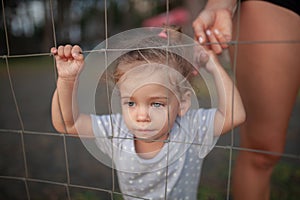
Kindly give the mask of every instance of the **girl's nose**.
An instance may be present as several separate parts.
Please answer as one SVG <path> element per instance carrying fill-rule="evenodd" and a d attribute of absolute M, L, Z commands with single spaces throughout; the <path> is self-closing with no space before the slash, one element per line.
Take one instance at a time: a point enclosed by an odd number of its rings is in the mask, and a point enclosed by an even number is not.
<path fill-rule="evenodd" d="M 148 122 L 150 121 L 149 110 L 146 106 L 139 106 L 138 110 L 137 111 L 137 121 L 140 122 Z"/>

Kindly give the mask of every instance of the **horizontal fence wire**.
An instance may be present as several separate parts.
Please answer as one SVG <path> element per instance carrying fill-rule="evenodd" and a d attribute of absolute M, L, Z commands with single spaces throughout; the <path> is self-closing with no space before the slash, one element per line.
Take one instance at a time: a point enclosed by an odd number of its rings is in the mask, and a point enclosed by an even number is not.
<path fill-rule="evenodd" d="M 8 59 L 13 58 L 42 57 L 40 56 L 52 56 L 52 53 L 39 53 L 29 54 L 11 55 L 8 35 L 7 30 L 6 18 L 4 0 L 2 0 L 2 10 L 4 25 L 6 47 L 7 53 L 4 55 L 0 55 L 1 58 L 5 60 L 6 70 L 11 92 L 19 121 L 21 129 L 2 129 L 0 126 L 0 134 L 14 133 L 20 135 L 21 141 L 21 146 L 24 164 L 24 176 L 9 176 L 1 175 L 0 179 L 5 180 L 11 180 L 22 181 L 25 186 L 26 194 L 27 199 L 31 199 L 31 196 L 28 183 L 31 182 L 48 184 L 61 186 L 67 189 L 67 198 L 71 200 L 70 188 L 77 188 L 103 192 L 110 194 L 112 200 L 114 194 L 119 195 L 131 196 L 117 191 L 115 187 L 115 169 L 112 170 L 112 189 L 107 189 L 76 184 L 72 183 L 69 170 L 69 164 L 67 146 L 66 140 L 69 138 L 78 138 L 78 136 L 69 134 L 59 134 L 55 132 L 42 132 L 25 130 L 24 126 L 23 117 L 20 112 L 20 108 L 14 87 L 11 77 L 10 67 Z M 66 182 L 53 181 L 44 179 L 39 179 L 31 178 L 28 173 L 28 167 L 26 146 L 24 140 L 24 135 L 43 136 L 48 136 L 62 138 L 64 149 L 63 153 L 65 158 L 66 174 L 67 179 Z M 242 148 L 234 145 L 234 141 L 233 136 L 234 132 L 232 127 L 230 145 L 216 145 L 215 149 L 229 150 L 230 154 L 228 162 L 229 165 L 227 181 L 227 199 L 229 199 L 231 185 L 230 180 L 233 156 L 233 151 L 244 151 L 258 153 L 268 155 L 281 156 L 279 157 L 300 160 L 300 155 L 297 155 L 285 153 L 280 153 L 254 149 Z M 231 41 L 226 44 L 234 46 L 245 45 L 253 45 L 262 44 L 266 45 L 279 44 L 299 44 L 300 41 L 287 40 L 275 41 L 239 41 Z M 125 51 L 136 50 L 134 49 L 109 49 L 107 43 L 105 48 L 97 50 L 84 50 L 83 53 L 106 53 L 117 51 Z M 49 0 L 51 16 L 54 46 L 57 47 L 56 34 L 53 12 L 53 2 Z M 105 8 L 105 37 L 108 39 L 107 11 Z M 166 9 L 168 15 L 169 13 L 169 1 L 166 0 Z M 180 46 L 190 46 L 192 47 L 196 44 L 192 44 L 188 45 L 177 45 Z M 212 45 L 217 43 L 206 43 L 203 45 Z M 200 145 L 202 144 L 188 143 L 183 144 Z M 233 68 L 234 74 L 236 68 L 234 64 Z M 168 186 L 167 177 L 166 179 L 165 185 Z M 176 143 L 182 143 L 184 142 L 176 141 Z M 167 193 L 167 187 L 166 187 L 165 197 Z M 134 197 L 136 198 L 143 199 L 142 197 Z M 107 3 L 105 0 L 105 7 Z M 234 62 L 236 61 L 236 55 Z M 106 64 L 107 62 L 107 56 L 106 58 Z M 234 101 L 232 105 L 234 107 Z M 235 85 L 235 78 L 234 83 Z"/>

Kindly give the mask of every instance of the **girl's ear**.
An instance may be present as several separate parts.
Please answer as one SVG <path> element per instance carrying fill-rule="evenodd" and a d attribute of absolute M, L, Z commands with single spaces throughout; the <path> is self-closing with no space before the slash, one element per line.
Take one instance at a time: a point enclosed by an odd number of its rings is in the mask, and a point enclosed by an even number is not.
<path fill-rule="evenodd" d="M 178 114 L 180 116 L 182 116 L 186 114 L 186 113 L 189 109 L 191 105 L 191 93 L 192 92 L 188 91 L 186 92 L 182 95 L 179 107 Z"/>

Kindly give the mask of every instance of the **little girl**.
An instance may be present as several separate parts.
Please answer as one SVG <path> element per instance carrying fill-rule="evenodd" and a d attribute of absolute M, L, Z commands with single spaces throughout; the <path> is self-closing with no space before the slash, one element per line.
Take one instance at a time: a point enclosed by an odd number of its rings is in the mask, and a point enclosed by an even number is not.
<path fill-rule="evenodd" d="M 56 130 L 62 133 L 76 134 L 93 136 L 98 148 L 112 159 L 118 174 L 119 185 L 125 199 L 196 199 L 203 157 L 212 149 L 218 136 L 243 122 L 245 118 L 245 112 L 238 92 L 231 80 L 212 53 L 203 51 L 198 52 L 199 63 L 213 76 L 218 96 L 218 108 L 206 109 L 191 109 L 191 100 L 193 91 L 188 80 L 194 72 L 193 66 L 178 54 L 161 48 L 157 48 L 157 44 L 164 40 L 169 40 L 169 45 L 180 45 L 180 33 L 173 30 L 164 29 L 160 35 L 141 42 L 145 45 L 154 48 L 136 48 L 119 57 L 113 76 L 120 95 L 121 107 L 122 112 L 108 115 L 90 115 L 79 113 L 76 101 L 73 97 L 77 90 L 78 77 L 84 65 L 84 59 L 79 46 L 66 45 L 51 49 L 51 53 L 55 56 L 58 73 L 57 88 L 53 96 L 52 107 L 52 121 Z M 235 104 L 232 110 L 232 100 Z"/>

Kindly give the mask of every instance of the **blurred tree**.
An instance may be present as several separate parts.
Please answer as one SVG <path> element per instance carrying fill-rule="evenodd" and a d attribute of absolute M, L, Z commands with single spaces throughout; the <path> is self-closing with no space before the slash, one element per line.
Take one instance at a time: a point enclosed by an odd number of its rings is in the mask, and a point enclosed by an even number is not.
<path fill-rule="evenodd" d="M 50 47 L 61 44 L 69 43 L 73 43 L 79 44 L 86 48 L 92 48 L 105 38 L 105 26 L 107 29 L 108 37 L 123 31 L 133 28 L 141 27 L 144 20 L 148 18 L 159 14 L 165 12 L 167 5 L 165 0 L 105 0 L 65 0 L 61 1 L 57 0 L 3 0 L 1 3 L 1 8 L 0 29 L 0 43 L 1 47 L 0 52 L 1 55 L 8 54 L 7 49 L 9 49 L 11 55 L 19 54 L 42 53 L 49 52 Z M 170 0 L 169 10 L 185 4 L 183 0 Z M 105 8 L 107 15 L 107 26 L 105 24 Z M 4 24 L 7 28 L 7 38 L 4 29 Z M 9 42 L 9 48 L 6 47 L 6 38 Z"/>
<path fill-rule="evenodd" d="M 63 41 L 69 41 L 69 33 L 71 21 L 70 8 L 72 0 L 64 0 L 56 3 L 57 7 L 57 28 L 56 33 L 59 39 L 59 43 Z"/>

